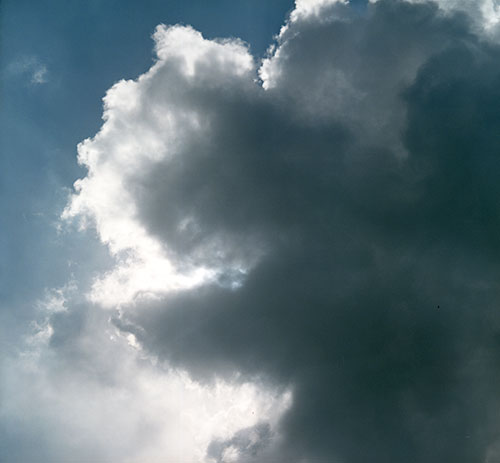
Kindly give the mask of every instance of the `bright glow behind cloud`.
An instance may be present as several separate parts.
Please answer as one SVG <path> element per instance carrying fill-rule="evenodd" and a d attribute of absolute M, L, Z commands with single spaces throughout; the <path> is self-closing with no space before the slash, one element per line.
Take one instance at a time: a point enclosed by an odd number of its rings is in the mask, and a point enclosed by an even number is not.
<path fill-rule="evenodd" d="M 20 358 L 6 362 L 0 385 L 3 393 L 10 398 L 0 406 L 0 417 L 24 438 L 30 441 L 34 448 L 25 450 L 27 456 L 33 451 L 36 458 L 56 462 L 71 461 L 77 455 L 85 461 L 121 461 L 129 463 L 169 461 L 204 462 L 207 447 L 214 438 L 228 439 L 239 429 L 255 425 L 260 420 L 268 420 L 273 426 L 277 419 L 290 405 L 290 393 L 282 394 L 266 390 L 254 384 L 218 381 L 212 386 L 203 386 L 194 382 L 183 372 L 163 371 L 143 357 L 140 351 L 118 333 L 105 329 L 105 325 L 92 323 L 85 329 L 86 333 L 78 342 L 78 350 L 88 361 L 74 360 L 54 357 L 47 343 L 54 332 L 46 318 L 30 339 L 27 348 Z M 29 422 L 18 423 L 21 416 L 30 416 Z M 36 446 L 44 446 L 49 441 L 50 447 L 42 452 Z M 50 304 L 50 297 L 43 304 Z M 96 335 L 96 330 L 105 331 Z M 58 439 L 50 439 L 55 434 Z"/>
<path fill-rule="evenodd" d="M 81 143 L 78 148 L 78 161 L 88 169 L 88 176 L 75 183 L 76 193 L 62 216 L 66 219 L 78 218 L 82 226 L 87 226 L 89 222 L 94 224 L 103 243 L 107 244 L 119 263 L 115 269 L 96 282 L 90 299 L 109 307 L 132 301 L 136 295 L 152 295 L 197 285 L 214 276 L 218 269 L 202 267 L 181 271 L 169 260 L 168 249 L 144 228 L 139 218 L 134 196 L 130 190 L 130 179 L 142 170 L 153 168 L 155 164 L 178 156 L 183 144 L 192 139 L 206 136 L 209 129 L 206 116 L 187 106 L 178 99 L 176 86 L 189 89 L 194 79 L 204 85 L 224 85 L 226 81 L 250 80 L 254 69 L 253 59 L 244 45 L 236 40 L 227 40 L 219 43 L 203 39 L 200 33 L 189 27 L 159 25 L 153 35 L 158 59 L 154 66 L 136 81 L 120 81 L 109 90 L 104 99 L 104 124 L 97 135 Z M 163 78 L 165 73 L 174 73 L 170 82 Z"/>

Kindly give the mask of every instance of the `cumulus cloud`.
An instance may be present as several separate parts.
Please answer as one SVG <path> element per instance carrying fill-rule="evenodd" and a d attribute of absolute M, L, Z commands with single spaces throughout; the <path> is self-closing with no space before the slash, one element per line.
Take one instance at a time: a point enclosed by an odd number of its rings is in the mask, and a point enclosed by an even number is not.
<path fill-rule="evenodd" d="M 165 182 L 163 170 L 169 162 L 178 162 L 188 148 L 198 152 L 210 136 L 212 119 L 200 105 L 196 93 L 202 93 L 205 88 L 238 94 L 242 91 L 253 89 L 254 62 L 245 45 L 237 41 L 222 41 L 218 43 L 203 39 L 200 33 L 188 27 L 175 26 L 170 28 L 159 26 L 154 35 L 158 60 L 150 70 L 136 81 L 122 81 L 115 85 L 105 96 L 104 125 L 97 136 L 79 145 L 79 161 L 89 169 L 89 175 L 76 183 L 78 192 L 65 212 L 65 217 L 78 216 L 91 219 L 95 223 L 102 241 L 108 244 L 112 253 L 122 258 L 122 263 L 114 272 L 96 284 L 95 299 L 112 306 L 125 290 L 128 298 L 141 294 L 190 287 L 208 279 L 213 279 L 217 270 L 214 266 L 204 266 L 206 254 L 219 255 L 222 260 L 233 259 L 235 268 L 240 268 L 241 254 L 234 249 L 232 254 L 222 249 L 227 247 L 215 235 L 202 246 L 198 237 L 197 224 L 187 210 L 168 211 L 169 216 L 178 215 L 168 231 L 178 238 L 191 236 L 200 246 L 192 252 L 195 265 L 191 265 L 184 259 L 185 268 L 181 271 L 172 264 L 172 253 L 178 251 L 176 242 L 169 245 L 151 231 L 141 217 L 144 208 L 138 198 L 151 193 L 151 188 L 141 182 L 157 175 L 159 201 Z M 157 219 L 163 221 L 163 212 Z M 218 112 L 215 106 L 211 112 Z"/>
<path fill-rule="evenodd" d="M 498 206 L 500 71 L 500 47 L 495 41 L 495 3 L 395 1 L 379 0 L 357 10 L 344 1 L 298 1 L 264 62 L 258 64 L 239 40 L 208 40 L 188 26 L 158 26 L 154 35 L 157 58 L 150 70 L 135 80 L 119 81 L 104 97 L 104 122 L 99 133 L 79 145 L 79 160 L 89 171 L 78 183 L 63 217 L 94 227 L 116 261 L 114 269 L 97 279 L 82 309 L 54 310 L 42 325 L 47 352 L 56 352 L 109 387 L 75 384 L 44 403 L 82 413 L 71 399 L 83 393 L 82 403 L 100 403 L 95 414 L 82 420 L 82 439 L 66 448 L 82 451 L 97 439 L 90 429 L 104 429 L 97 440 L 100 455 L 115 461 L 131 451 L 131 462 L 158 456 L 174 459 L 184 451 L 197 461 L 250 463 L 270 460 L 278 462 L 489 462 L 498 457 L 498 361 L 500 354 Z M 126 445 L 106 448 L 114 430 L 96 425 L 111 414 Z M 46 394 L 45 385 L 32 381 L 33 397 Z M 229 420 L 235 404 L 247 404 Z M 175 406 L 182 394 L 188 397 L 180 409 Z M 136 436 L 143 423 L 152 431 Z M 51 302 L 65 306 L 57 292 Z M 139 397 L 129 411 L 130 397 Z M 55 433 L 66 435 L 59 423 Z M 196 432 L 204 438 L 193 444 Z M 6 387 L 16 391 L 14 379 Z M 58 448 L 46 454 L 63 454 Z"/>

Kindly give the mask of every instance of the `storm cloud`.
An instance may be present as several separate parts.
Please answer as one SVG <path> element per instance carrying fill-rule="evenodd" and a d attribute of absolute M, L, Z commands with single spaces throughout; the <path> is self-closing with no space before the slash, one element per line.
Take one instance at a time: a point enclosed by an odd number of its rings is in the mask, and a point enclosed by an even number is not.
<path fill-rule="evenodd" d="M 341 2 L 299 2 L 263 63 L 258 64 L 240 40 L 210 41 L 188 26 L 158 27 L 154 35 L 158 60 L 139 80 L 118 82 L 105 97 L 104 125 L 98 134 L 80 145 L 80 161 L 89 168 L 64 216 L 90 219 L 117 260 L 117 267 L 94 284 L 93 301 L 112 308 L 112 321 L 123 333 L 133 334 L 146 353 L 166 365 L 184 370 L 195 380 L 207 385 L 218 379 L 261 382 L 274 389 L 292 390 L 292 405 L 271 428 L 265 420 L 226 439 L 214 439 L 206 451 L 210 461 L 343 462 L 493 462 L 500 458 L 498 392 L 500 348 L 499 284 L 500 54 L 493 26 L 475 11 L 462 10 L 459 2 L 444 9 L 434 2 L 379 1 L 357 9 Z"/>

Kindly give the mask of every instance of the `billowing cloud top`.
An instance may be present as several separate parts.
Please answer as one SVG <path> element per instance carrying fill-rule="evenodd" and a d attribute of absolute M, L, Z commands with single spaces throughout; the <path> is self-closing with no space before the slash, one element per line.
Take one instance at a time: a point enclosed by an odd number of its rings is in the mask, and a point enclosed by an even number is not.
<path fill-rule="evenodd" d="M 117 82 L 104 98 L 104 123 L 98 134 L 79 145 L 79 160 L 89 171 L 79 182 L 64 215 L 93 225 L 116 259 L 115 269 L 96 280 L 91 293 L 92 302 L 113 310 L 112 322 L 122 335 L 131 337 L 144 356 L 185 372 L 205 386 L 217 381 L 257 382 L 265 390 L 291 391 L 293 401 L 284 391 L 274 412 L 221 439 L 215 432 L 203 458 L 213 462 L 465 462 L 492 462 L 500 458 L 498 381 L 500 352 L 499 290 L 500 50 L 497 41 L 498 8 L 493 1 L 467 2 L 376 1 L 355 9 L 344 1 L 300 0 L 264 61 L 257 64 L 245 44 L 237 40 L 207 40 L 190 27 L 159 25 L 154 34 L 157 59 L 151 69 L 136 80 Z"/>

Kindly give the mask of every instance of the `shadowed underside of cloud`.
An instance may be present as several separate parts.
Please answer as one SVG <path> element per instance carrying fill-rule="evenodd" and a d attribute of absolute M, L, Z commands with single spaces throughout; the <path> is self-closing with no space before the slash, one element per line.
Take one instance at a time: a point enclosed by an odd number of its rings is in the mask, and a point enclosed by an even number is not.
<path fill-rule="evenodd" d="M 159 28 L 155 35 L 159 59 L 150 71 L 135 82 L 118 82 L 106 97 L 105 123 L 100 133 L 80 146 L 80 158 L 90 170 L 66 214 L 91 217 L 103 239 L 117 255 L 126 254 L 115 274 L 102 281 L 96 300 L 110 297 L 105 285 L 128 283 L 136 265 L 158 278 L 158 262 L 151 264 L 152 249 L 170 263 L 172 271 L 164 280 L 204 267 L 207 276 L 151 298 L 137 296 L 154 291 L 137 283 L 136 300 L 123 305 L 113 322 L 125 332 L 133 333 L 145 350 L 203 382 L 218 377 L 264 378 L 268 384 L 290 386 L 294 403 L 279 423 L 279 440 L 265 424 L 240 431 L 230 439 L 213 441 L 206 454 L 213 461 L 444 462 L 492 462 L 498 460 L 500 327 L 499 298 L 500 47 L 475 29 L 465 13 L 442 12 L 436 4 L 378 1 L 360 12 L 341 3 L 323 4 L 311 13 L 293 16 L 279 36 L 277 46 L 258 72 L 244 45 L 236 41 L 210 42 L 188 27 Z"/>

